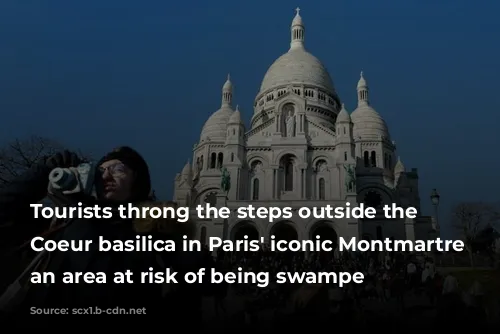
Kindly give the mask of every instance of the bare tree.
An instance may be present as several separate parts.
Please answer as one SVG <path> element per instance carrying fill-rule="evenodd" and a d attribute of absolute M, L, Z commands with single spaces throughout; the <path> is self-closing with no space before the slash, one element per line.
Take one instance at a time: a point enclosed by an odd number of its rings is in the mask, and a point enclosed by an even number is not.
<path fill-rule="evenodd" d="M 16 139 L 2 148 L 0 148 L 0 187 L 22 174 L 28 169 L 40 161 L 43 157 L 52 155 L 63 150 L 65 147 L 56 141 L 46 138 L 38 136 L 32 136 L 26 139 Z M 77 153 L 85 159 L 89 161 L 90 157 L 79 152 Z"/>
<path fill-rule="evenodd" d="M 33 136 L 23 139 L 16 139 L 0 148 L 0 188 L 19 176 L 39 162 L 46 156 L 50 156 L 67 148 L 55 140 L 39 136 Z M 0 221 L 0 245 L 4 247 L 11 247 L 19 244 L 21 240 L 25 240 L 31 238 L 35 235 L 40 233 L 45 229 L 49 227 L 50 221 L 30 221 L 25 219 L 24 213 L 20 213 L 18 219 L 24 222 L 16 225 L 15 221 Z M 79 151 L 75 151 L 82 159 L 90 161 L 92 156 L 83 154 Z M 43 198 L 42 202 L 47 203 L 47 198 Z M 32 212 L 28 207 L 29 212 Z"/>
<path fill-rule="evenodd" d="M 466 249 L 469 255 L 471 266 L 474 267 L 473 246 L 474 243 L 483 229 L 489 224 L 493 224 L 498 214 L 495 206 L 481 202 L 463 202 L 456 205 L 452 210 L 452 219 L 453 227 L 458 231 Z"/>
<path fill-rule="evenodd" d="M 46 138 L 35 136 L 33 136 L 25 140 L 16 139 L 0 150 L 0 186 L 5 184 L 23 173 L 37 163 L 46 155 L 51 155 L 60 150 L 62 146 L 55 142 Z"/>

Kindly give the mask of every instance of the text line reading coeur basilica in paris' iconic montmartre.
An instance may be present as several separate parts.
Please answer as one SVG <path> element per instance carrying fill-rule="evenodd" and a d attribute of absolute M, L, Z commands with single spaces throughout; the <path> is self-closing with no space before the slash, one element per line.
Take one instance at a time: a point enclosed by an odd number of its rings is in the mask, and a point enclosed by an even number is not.
<path fill-rule="evenodd" d="M 439 251 L 463 251 L 464 243 L 460 240 L 443 240 L 439 238 L 432 240 L 394 240 L 387 238 L 383 240 L 358 240 L 354 238 L 347 239 L 339 237 L 339 251 L 381 251 L 426 252 L 435 249 Z M 315 240 L 278 240 L 273 236 L 268 240 L 261 238 L 250 241 L 246 235 L 244 240 L 226 240 L 216 237 L 209 237 L 207 246 L 211 252 L 220 249 L 227 251 L 258 251 L 264 243 L 268 245 L 271 251 L 285 252 L 290 251 L 309 251 L 313 252 L 322 251 L 334 251 L 335 242 L 331 240 L 321 240 L 318 235 Z M 176 243 L 171 240 L 154 240 L 151 235 L 147 236 L 142 235 L 133 240 L 109 240 L 99 237 L 98 244 L 99 252 L 170 252 L 176 251 Z M 93 240 L 74 240 L 70 241 L 64 240 L 57 241 L 44 239 L 40 236 L 32 239 L 31 248 L 36 251 L 72 251 L 81 252 L 90 251 Z M 188 240 L 185 235 L 182 245 L 182 251 L 201 251 L 201 242 L 197 240 Z"/>

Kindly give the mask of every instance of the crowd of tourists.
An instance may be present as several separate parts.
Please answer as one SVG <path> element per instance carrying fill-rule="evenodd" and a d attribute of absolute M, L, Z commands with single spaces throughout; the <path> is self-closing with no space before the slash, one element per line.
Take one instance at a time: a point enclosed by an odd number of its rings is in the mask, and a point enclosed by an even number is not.
<path fill-rule="evenodd" d="M 393 253 L 345 252 L 341 254 L 327 253 L 272 252 L 264 248 L 260 252 L 236 253 L 219 252 L 214 258 L 220 271 L 236 271 L 241 267 L 244 271 L 269 272 L 272 276 L 279 272 L 362 272 L 365 278 L 363 284 L 348 284 L 341 288 L 336 284 L 318 284 L 308 290 L 299 284 L 271 284 L 263 288 L 253 284 L 240 284 L 222 287 L 216 297 L 216 315 L 221 318 L 227 310 L 228 289 L 232 289 L 237 296 L 245 301 L 246 322 L 258 323 L 262 312 L 271 310 L 276 318 L 288 312 L 296 319 L 298 313 L 314 313 L 316 317 L 324 311 L 326 318 L 331 320 L 336 315 L 343 321 L 359 321 L 370 316 L 379 317 L 390 309 L 393 314 L 399 316 L 417 308 L 413 300 L 417 299 L 426 305 L 419 305 L 419 314 L 431 323 L 442 322 L 459 324 L 458 320 L 476 324 L 485 324 L 490 319 L 498 318 L 485 306 L 483 289 L 480 283 L 476 281 L 470 287 L 460 286 L 457 278 L 450 273 L 441 272 L 437 269 L 431 256 L 399 253 Z"/>

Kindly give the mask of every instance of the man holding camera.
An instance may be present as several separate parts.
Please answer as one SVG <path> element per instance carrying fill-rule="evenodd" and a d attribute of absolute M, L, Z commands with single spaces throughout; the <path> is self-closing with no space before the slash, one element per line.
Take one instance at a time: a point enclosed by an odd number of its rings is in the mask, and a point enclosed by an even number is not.
<path fill-rule="evenodd" d="M 54 240 L 92 240 L 94 245 L 88 252 L 50 252 L 42 265 L 36 267 L 38 271 L 53 272 L 57 281 L 52 284 L 32 284 L 20 303 L 19 298 L 12 304 L 21 304 L 15 308 L 13 315 L 26 315 L 35 307 L 46 309 L 77 308 L 97 307 L 102 309 L 119 307 L 126 309 L 142 308 L 148 316 L 165 311 L 165 302 L 162 298 L 162 286 L 158 284 L 118 284 L 113 282 L 115 272 L 125 272 L 130 269 L 133 273 L 134 283 L 140 281 L 140 272 L 164 271 L 180 261 L 164 254 L 159 261 L 159 254 L 148 252 L 98 252 L 97 248 L 99 236 L 109 240 L 134 240 L 138 233 L 132 220 L 120 219 L 117 214 L 110 219 L 79 219 L 67 220 L 49 237 Z M 98 162 L 95 186 L 97 199 L 88 198 L 89 204 L 116 207 L 121 204 L 132 203 L 137 206 L 148 201 L 151 185 L 149 170 L 146 162 L 136 151 L 128 147 L 120 147 L 107 154 Z M 0 221 L 19 220 L 19 214 L 29 211 L 30 204 L 39 202 L 47 196 L 50 172 L 56 168 L 66 168 L 77 167 L 82 161 L 73 153 L 66 151 L 44 159 L 26 173 L 0 190 Z M 105 273 L 107 278 L 105 284 L 63 284 L 61 280 L 63 272 L 80 272 Z M 64 203 L 58 205 L 70 206 L 88 200 L 78 195 L 61 196 Z M 190 266 L 197 266 L 198 260 L 190 258 Z"/>

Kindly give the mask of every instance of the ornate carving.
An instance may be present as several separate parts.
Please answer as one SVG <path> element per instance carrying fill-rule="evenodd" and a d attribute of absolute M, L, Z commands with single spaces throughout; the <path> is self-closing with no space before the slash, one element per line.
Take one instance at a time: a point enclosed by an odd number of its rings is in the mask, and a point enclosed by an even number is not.
<path fill-rule="evenodd" d="M 262 162 L 260 161 L 254 161 L 251 165 L 251 169 L 253 173 L 257 173 L 257 172 L 261 171 L 262 167 Z"/>
<path fill-rule="evenodd" d="M 316 164 L 316 172 L 321 172 L 328 171 L 328 166 L 326 162 L 327 161 L 321 160 Z"/>
<path fill-rule="evenodd" d="M 196 164 L 196 174 L 197 174 L 202 170 L 203 166 L 203 160 L 202 158 L 198 158 Z"/>

